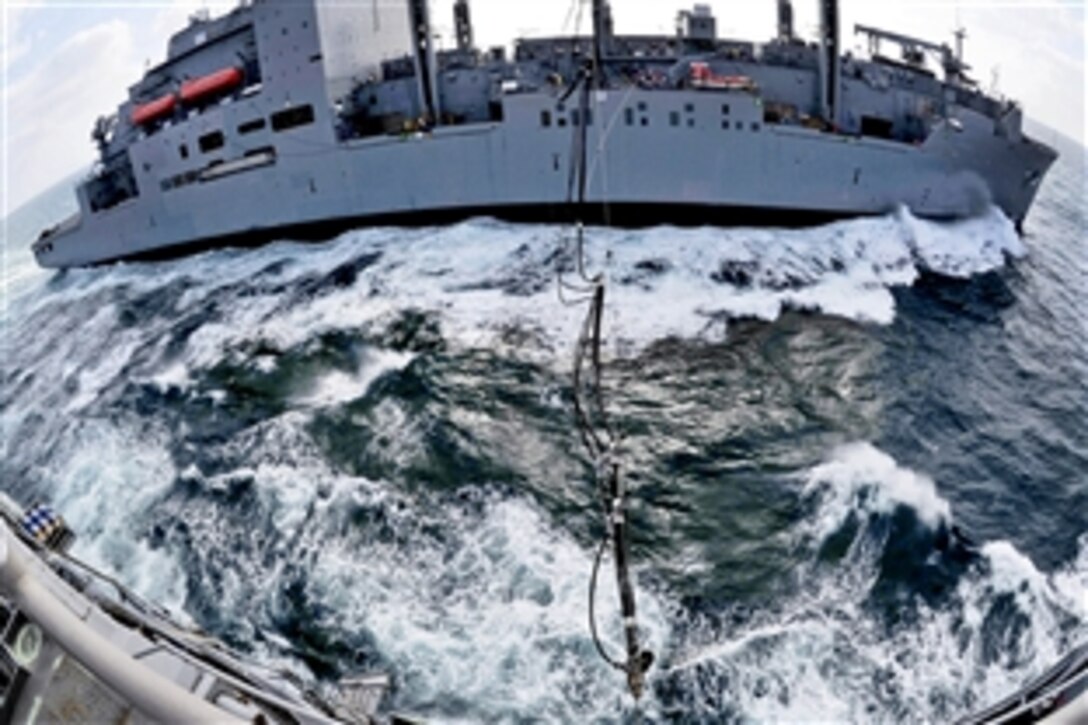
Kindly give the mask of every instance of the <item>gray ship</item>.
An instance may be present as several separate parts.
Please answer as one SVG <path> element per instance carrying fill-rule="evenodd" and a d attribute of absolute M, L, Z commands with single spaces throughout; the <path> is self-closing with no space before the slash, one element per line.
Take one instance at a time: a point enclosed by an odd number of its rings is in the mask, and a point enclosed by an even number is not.
<path fill-rule="evenodd" d="M 221 18 L 198 15 L 170 40 L 166 61 L 146 72 L 114 115 L 98 119 L 92 134 L 101 158 L 77 191 L 79 213 L 43 233 L 32 247 L 39 265 L 56 268 L 178 255 L 215 246 L 251 244 L 278 238 L 319 239 L 362 225 L 442 223 L 479 215 L 526 221 L 584 220 L 621 225 L 716 223 L 792 225 L 887 212 L 901 206 L 926 218 L 960 218 L 995 205 L 1020 226 L 1056 153 L 1025 135 L 1020 106 L 988 95 L 968 76 L 960 33 L 953 47 L 862 25 L 853 30 L 869 39 L 869 58 L 842 54 L 837 1 L 820 0 L 820 38 L 808 43 L 795 34 L 790 0 L 778 1 L 778 34 L 766 44 L 720 39 L 709 7 L 679 13 L 676 35 L 616 36 L 608 1 L 594 0 L 592 35 L 518 40 L 511 59 L 504 48 L 477 49 L 467 0 L 454 3 L 456 47 L 440 51 L 433 36 L 428 0 L 361 0 L 342 4 L 304 0 L 249 0 Z M 583 204 L 573 203 L 570 168 L 583 130 L 590 160 Z M 588 107 L 572 91 L 581 83 L 593 83 Z"/>

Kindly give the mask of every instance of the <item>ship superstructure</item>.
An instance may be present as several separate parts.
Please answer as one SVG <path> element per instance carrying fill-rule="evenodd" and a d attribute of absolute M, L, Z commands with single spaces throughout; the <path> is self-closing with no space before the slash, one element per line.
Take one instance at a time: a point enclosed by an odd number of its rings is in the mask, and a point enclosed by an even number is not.
<path fill-rule="evenodd" d="M 101 158 L 78 191 L 79 214 L 42 234 L 33 249 L 41 266 L 62 267 L 176 254 L 220 245 L 246 244 L 280 238 L 326 238 L 360 224 L 445 222 L 480 215 L 522 220 L 560 221 L 574 215 L 619 224 L 688 223 L 809 223 L 906 207 L 919 217 L 963 218 L 994 204 L 1021 225 L 1056 153 L 1024 135 L 1019 105 L 984 94 L 969 77 L 962 50 L 864 26 L 854 28 L 870 40 L 870 58 L 842 54 L 837 1 L 819 0 L 821 37 L 808 43 L 795 34 L 790 0 L 779 0 L 777 36 L 763 44 L 718 38 L 715 16 L 706 5 L 679 13 L 675 36 L 618 36 L 607 0 L 594 0 L 592 35 L 517 40 L 513 50 L 476 48 L 468 0 L 454 2 L 455 45 L 438 49 L 427 0 L 385 0 L 379 3 L 324 3 L 307 0 L 249 0 L 221 18 L 199 15 L 170 39 L 166 61 L 146 72 L 114 115 L 100 119 L 92 132 Z M 585 123 L 591 158 L 585 208 L 572 209 L 569 186 L 572 130 Z M 570 92 L 587 72 L 595 75 L 591 109 L 581 113 Z M 899 48 L 899 57 L 881 55 L 882 46 Z M 927 58 L 938 61 L 940 75 L 928 69 Z"/>

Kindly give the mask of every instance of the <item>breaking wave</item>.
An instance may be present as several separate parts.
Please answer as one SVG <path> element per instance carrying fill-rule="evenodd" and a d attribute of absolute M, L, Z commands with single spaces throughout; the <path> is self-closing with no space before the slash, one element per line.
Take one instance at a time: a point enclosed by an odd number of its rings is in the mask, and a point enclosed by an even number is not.
<path fill-rule="evenodd" d="M 572 269 L 571 250 L 559 250 L 563 229 L 476 220 L 450 228 L 417 230 L 379 229 L 352 232 L 317 248 L 282 242 L 252 251 L 216 251 L 180 263 L 117 265 L 105 270 L 72 270 L 16 300 L 10 317 L 11 344 L 27 358 L 47 363 L 77 393 L 64 403 L 71 411 L 83 407 L 124 371 L 180 385 L 190 372 L 212 367 L 226 358 L 247 357 L 255 346 L 274 354 L 300 346 L 322 334 L 340 330 L 359 331 L 379 343 L 394 342 L 409 310 L 437 327 L 443 339 L 467 347 L 497 347 L 547 358 L 566 351 L 579 320 L 580 309 L 563 307 L 556 299 L 555 269 Z M 995 208 L 984 217 L 945 225 L 919 220 L 904 210 L 885 217 L 847 221 L 807 230 L 657 228 L 643 231 L 591 229 L 587 264 L 609 276 L 614 349 L 632 355 L 652 342 L 669 337 L 720 341 L 729 321 L 744 317 L 772 321 L 788 309 L 802 309 L 869 323 L 890 324 L 895 316 L 894 288 L 913 284 L 923 272 L 961 278 L 998 268 L 1025 251 L 1011 223 Z M 109 339 L 110 353 L 82 362 L 79 347 Z"/>
<path fill-rule="evenodd" d="M 825 720 L 863 722 L 950 721 L 1006 697 L 1088 636 L 1088 533 L 1080 538 L 1078 558 L 1049 575 L 1041 572 L 1007 540 L 976 545 L 953 526 L 951 509 L 928 477 L 898 466 L 893 459 L 866 442 L 840 448 L 804 477 L 803 496 L 810 508 L 795 535 L 795 544 L 810 552 L 802 558 L 796 594 L 736 629 L 697 622 L 677 646 L 665 676 L 673 712 L 709 715 L 720 712 L 767 721 Z"/>

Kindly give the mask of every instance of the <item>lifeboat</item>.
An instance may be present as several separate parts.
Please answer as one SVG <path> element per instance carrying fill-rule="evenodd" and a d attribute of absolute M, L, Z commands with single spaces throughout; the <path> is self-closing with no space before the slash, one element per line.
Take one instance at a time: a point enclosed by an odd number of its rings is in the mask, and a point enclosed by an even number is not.
<path fill-rule="evenodd" d="M 159 120 L 172 114 L 175 108 L 177 101 L 176 95 L 168 94 L 148 103 L 135 107 L 132 112 L 131 117 L 132 124 L 139 126 Z"/>
<path fill-rule="evenodd" d="M 229 67 L 199 78 L 187 81 L 182 84 L 180 92 L 180 100 L 187 104 L 195 104 L 223 94 L 241 85 L 244 79 L 243 73 L 239 68 Z"/>

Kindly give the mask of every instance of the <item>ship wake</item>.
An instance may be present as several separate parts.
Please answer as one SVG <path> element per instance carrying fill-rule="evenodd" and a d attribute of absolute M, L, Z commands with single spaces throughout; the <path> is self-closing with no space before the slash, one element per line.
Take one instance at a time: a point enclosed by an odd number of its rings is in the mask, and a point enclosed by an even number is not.
<path fill-rule="evenodd" d="M 316 247 L 283 242 L 254 251 L 215 251 L 189 260 L 158 264 L 117 265 L 107 270 L 71 271 L 26 296 L 28 327 L 57 318 L 56 308 L 81 306 L 111 320 L 127 311 L 110 306 L 120 294 L 132 294 L 159 309 L 144 324 L 165 316 L 188 315 L 213 306 L 184 345 L 187 367 L 207 365 L 248 341 L 261 340 L 274 349 L 286 349 L 317 332 L 340 329 L 365 330 L 379 337 L 402 322 L 404 311 L 413 311 L 440 326 L 443 337 L 464 347 L 499 346 L 513 339 L 521 349 L 551 353 L 568 348 L 579 313 L 556 303 L 556 271 L 572 272 L 574 255 L 560 227 L 514 225 L 477 219 L 453 227 L 418 229 L 385 228 L 355 231 Z M 940 224 L 915 218 L 905 209 L 883 217 L 847 221 L 805 230 L 658 227 L 639 231 L 593 229 L 589 231 L 588 267 L 609 277 L 613 341 L 633 354 L 648 344 L 669 337 L 721 340 L 730 319 L 774 320 L 786 310 L 803 310 L 884 325 L 895 319 L 894 289 L 912 285 L 924 273 L 960 279 L 995 270 L 1026 252 L 1011 222 L 995 207 L 983 217 Z"/>

